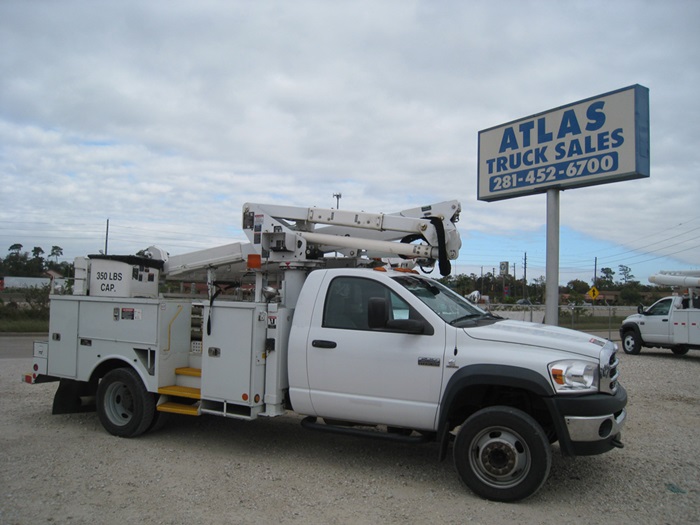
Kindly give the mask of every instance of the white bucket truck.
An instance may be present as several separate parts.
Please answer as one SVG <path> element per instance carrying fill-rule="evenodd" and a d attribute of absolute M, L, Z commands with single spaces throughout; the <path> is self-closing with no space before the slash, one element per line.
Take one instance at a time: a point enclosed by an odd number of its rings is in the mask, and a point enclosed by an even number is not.
<path fill-rule="evenodd" d="M 684 355 L 691 349 L 700 349 L 700 271 L 663 271 L 649 277 L 649 281 L 655 284 L 687 289 L 687 294 L 662 298 L 646 309 L 640 304 L 637 313 L 626 318 L 619 329 L 624 351 L 629 354 L 639 354 L 643 347 L 669 348 L 675 355 Z"/>
<path fill-rule="evenodd" d="M 464 483 L 481 497 L 511 502 L 534 494 L 546 480 L 551 466 L 551 443 L 558 441 L 565 456 L 598 454 L 619 447 L 627 397 L 618 380 L 617 347 L 610 341 L 567 329 L 501 319 L 483 311 L 438 282 L 408 268 L 415 264 L 425 269 L 436 262 L 445 276 L 462 245 L 456 228 L 460 203 L 451 201 L 386 215 L 341 210 L 246 204 L 243 210 L 243 228 L 250 241 L 173 257 L 153 247 L 149 257 L 92 256 L 77 260 L 75 295 L 52 296 L 49 341 L 36 343 L 32 382 L 61 380 L 54 401 L 54 414 L 87 410 L 92 400 L 104 429 L 117 436 L 133 437 L 160 426 L 168 413 L 196 416 L 205 414 L 241 419 L 280 416 L 291 410 L 305 417 L 302 424 L 309 429 L 409 442 L 437 441 L 440 460 L 451 450 L 457 470 Z M 157 293 L 160 279 L 207 282 L 209 289 L 206 301 Z M 402 256 L 398 265 L 385 264 L 378 258 Z"/>

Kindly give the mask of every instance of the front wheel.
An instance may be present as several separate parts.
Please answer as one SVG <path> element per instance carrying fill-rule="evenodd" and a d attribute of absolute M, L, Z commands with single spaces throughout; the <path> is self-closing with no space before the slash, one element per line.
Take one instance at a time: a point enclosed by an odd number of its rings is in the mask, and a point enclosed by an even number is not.
<path fill-rule="evenodd" d="M 641 339 L 639 335 L 633 330 L 629 330 L 624 333 L 622 341 L 622 345 L 623 349 L 626 354 L 636 355 L 640 353 L 641 349 Z"/>
<path fill-rule="evenodd" d="M 138 374 L 132 368 L 118 368 L 107 373 L 100 381 L 97 392 L 97 410 L 99 419 L 105 429 L 111 434 L 122 437 L 135 437 L 145 432 L 150 427 L 155 415 L 155 397 L 147 391 Z"/>
<path fill-rule="evenodd" d="M 548 477 L 551 465 L 551 449 L 542 427 L 530 416 L 521 410 L 504 406 L 496 406 L 483 409 L 475 413 L 464 422 L 455 440 L 453 453 L 455 466 L 463 482 L 477 495 L 490 500 L 506 502 L 517 501 L 528 497 L 538 491 Z"/>

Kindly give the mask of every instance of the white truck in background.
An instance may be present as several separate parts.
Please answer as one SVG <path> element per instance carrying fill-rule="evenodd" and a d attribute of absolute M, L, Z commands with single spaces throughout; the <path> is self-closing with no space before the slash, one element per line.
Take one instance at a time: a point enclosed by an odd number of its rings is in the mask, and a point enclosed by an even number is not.
<path fill-rule="evenodd" d="M 468 487 L 483 498 L 512 502 L 533 495 L 547 479 L 551 464 L 551 443 L 558 442 L 565 456 L 600 454 L 621 446 L 620 433 L 626 417 L 627 392 L 619 383 L 617 347 L 609 340 L 562 328 L 501 319 L 485 312 L 438 282 L 408 268 L 415 264 L 427 269 L 436 263 L 445 276 L 462 245 L 456 227 L 461 205 L 455 200 L 387 215 L 328 209 L 246 204 L 243 210 L 243 228 L 250 241 L 172 257 L 154 247 L 148 250 L 149 257 L 97 255 L 77 259 L 74 295 L 52 295 L 49 340 L 35 343 L 34 372 L 26 376 L 26 382 L 60 381 L 53 405 L 54 414 L 96 409 L 103 427 L 114 436 L 133 437 L 161 426 L 169 414 L 210 415 L 249 420 L 283 415 L 289 411 L 305 416 L 301 424 L 308 429 L 414 443 L 437 441 L 441 461 L 451 448 L 457 472 Z M 209 287 L 206 299 L 158 293 L 161 278 L 167 281 L 204 282 Z M 403 257 L 398 264 L 387 264 L 379 258 Z"/>
<path fill-rule="evenodd" d="M 700 271 L 663 271 L 649 277 L 649 281 L 655 284 L 687 289 L 687 294 L 662 298 L 646 309 L 640 304 L 637 313 L 626 318 L 620 328 L 623 350 L 629 354 L 639 354 L 643 347 L 669 348 L 675 355 L 684 355 L 691 349 L 700 349 Z"/>

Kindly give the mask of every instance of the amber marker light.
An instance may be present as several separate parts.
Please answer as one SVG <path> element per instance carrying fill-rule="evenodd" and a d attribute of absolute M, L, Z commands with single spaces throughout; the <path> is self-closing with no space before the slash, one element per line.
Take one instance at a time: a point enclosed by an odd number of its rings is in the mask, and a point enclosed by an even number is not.
<path fill-rule="evenodd" d="M 248 269 L 260 269 L 262 265 L 261 260 L 261 255 L 259 254 L 249 254 L 248 257 L 247 261 L 247 265 Z"/>
<path fill-rule="evenodd" d="M 557 368 L 553 368 L 551 372 L 552 376 L 552 377 L 556 383 L 560 385 L 565 385 L 564 372 L 562 369 Z"/>

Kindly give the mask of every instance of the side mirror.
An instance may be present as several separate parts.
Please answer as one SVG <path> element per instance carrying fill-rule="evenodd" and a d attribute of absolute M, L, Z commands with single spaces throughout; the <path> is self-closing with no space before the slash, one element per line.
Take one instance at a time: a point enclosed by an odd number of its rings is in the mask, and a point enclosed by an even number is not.
<path fill-rule="evenodd" d="M 423 334 L 426 330 L 426 326 L 423 321 L 415 319 L 389 319 L 388 303 L 387 299 L 380 297 L 370 297 L 368 304 L 368 325 L 370 329 L 387 329 L 393 331 L 414 334 Z"/>
<path fill-rule="evenodd" d="M 396 319 L 392 320 L 389 320 L 386 325 L 387 328 L 394 331 L 403 332 L 413 334 L 423 334 L 425 331 L 425 323 L 419 320 L 415 319 Z"/>
<path fill-rule="evenodd" d="M 644 307 L 641 303 L 637 308 L 637 313 L 640 314 L 644 314 Z"/>
<path fill-rule="evenodd" d="M 387 301 L 384 297 L 370 297 L 368 304 L 368 325 L 370 329 L 379 329 L 386 328 L 389 319 Z"/>

